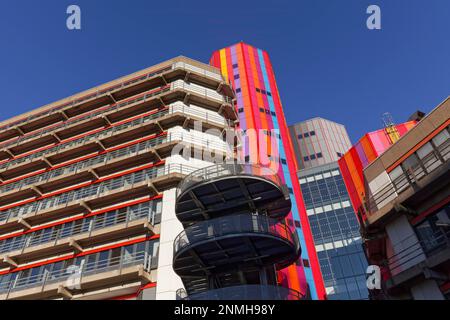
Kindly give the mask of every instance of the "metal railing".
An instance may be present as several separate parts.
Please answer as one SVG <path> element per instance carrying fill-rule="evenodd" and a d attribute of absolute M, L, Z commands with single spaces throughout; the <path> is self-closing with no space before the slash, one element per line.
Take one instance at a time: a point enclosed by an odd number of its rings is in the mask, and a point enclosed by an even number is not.
<path fill-rule="evenodd" d="M 117 90 L 120 90 L 131 85 L 148 79 L 175 69 L 182 69 L 195 72 L 214 79 L 218 81 L 223 81 L 222 76 L 219 74 L 208 71 L 183 62 L 177 62 L 169 66 L 145 74 L 120 83 L 120 84 L 110 86 L 104 89 L 95 91 L 95 92 L 86 95 L 67 103 L 65 103 L 50 109 L 19 120 L 4 126 L 0 127 L 0 133 L 24 123 L 52 114 L 59 111 L 63 111 L 71 108 L 85 101 L 102 96 L 106 94 L 112 93 Z"/>
<path fill-rule="evenodd" d="M 70 148 L 80 147 L 95 140 L 104 139 L 115 135 L 122 131 L 132 127 L 142 126 L 151 121 L 165 115 L 170 111 L 166 108 L 161 110 L 134 120 L 130 120 L 125 123 L 111 127 L 102 131 L 91 134 L 84 137 L 60 144 L 41 151 L 35 152 L 29 155 L 10 160 L 0 165 L 0 169 L 7 170 L 11 167 L 22 163 L 31 161 L 44 156 L 47 156 L 61 152 Z"/>
<path fill-rule="evenodd" d="M 50 208 L 61 209 L 72 206 L 82 200 L 91 199 L 96 199 L 111 191 L 123 188 L 132 189 L 144 182 L 150 183 L 154 178 L 159 177 L 173 173 L 188 174 L 197 169 L 188 165 L 178 164 L 166 164 L 119 177 L 119 178 L 109 180 L 98 184 L 94 184 L 77 190 L 67 192 L 57 196 L 51 197 L 41 200 L 35 201 L 29 204 L 14 207 L 10 209 L 0 212 L 0 223 L 5 222 L 11 219 L 19 216 L 23 216 L 31 214 L 38 214 L 39 212 Z"/>
<path fill-rule="evenodd" d="M 155 225 L 160 223 L 161 213 L 152 210 L 153 201 L 128 207 L 127 206 L 126 211 L 120 209 L 71 222 L 33 232 L 25 235 L 0 241 L 0 253 L 5 253 L 18 250 L 24 250 L 31 247 L 39 245 L 52 243 L 55 245 L 62 239 L 86 233 L 86 237 L 90 237 L 92 232 L 106 228 L 111 226 L 125 223 L 124 229 L 131 222 L 143 218 L 147 218 L 151 225 Z M 156 200 L 160 202 L 161 200 Z"/>
<path fill-rule="evenodd" d="M 450 248 L 450 231 L 448 228 L 445 232 L 441 231 L 430 234 L 427 239 L 418 240 L 417 235 L 413 234 L 404 239 L 394 247 L 394 254 L 386 258 L 385 264 L 388 268 L 391 274 L 392 275 L 396 275 L 412 267 L 445 248 Z M 395 250 L 395 248 L 400 246 L 403 247 L 399 250 Z"/>
<path fill-rule="evenodd" d="M 224 96 L 220 94 L 216 91 L 211 89 L 208 89 L 202 86 L 195 84 L 191 83 L 187 83 L 183 80 L 176 80 L 170 84 L 172 90 L 177 89 L 183 89 L 204 97 L 208 99 L 213 99 L 221 102 L 224 103 L 232 104 L 232 99 L 226 96 Z"/>
<path fill-rule="evenodd" d="M 40 138 L 43 136 L 49 135 L 50 132 L 53 132 L 59 129 L 64 129 L 75 124 L 91 119 L 96 118 L 97 116 L 118 111 L 124 107 L 129 106 L 133 104 L 144 102 L 148 99 L 156 96 L 168 91 L 169 86 L 164 86 L 159 88 L 150 90 L 132 98 L 130 98 L 122 102 L 113 104 L 97 109 L 86 114 L 71 118 L 64 122 L 45 127 L 45 128 L 33 133 L 18 137 L 13 141 L 9 141 L 0 145 L 0 150 L 7 147 L 16 146 L 26 141 L 30 140 L 34 138 Z"/>
<path fill-rule="evenodd" d="M 249 233 L 254 234 L 265 234 L 286 240 L 295 246 L 297 252 L 300 248 L 299 239 L 296 231 L 293 231 L 282 221 L 275 220 L 262 215 L 243 214 L 223 217 L 196 223 L 182 231 L 174 240 L 174 256 L 180 251 L 185 248 L 210 239 L 214 239 L 229 235 L 236 235 Z"/>
<path fill-rule="evenodd" d="M 80 266 L 73 265 L 73 268 L 63 268 L 56 270 L 49 271 L 45 268 L 41 269 L 37 275 L 30 271 L 28 276 L 17 275 L 13 278 L 7 281 L 0 281 L 0 293 L 10 293 L 16 291 L 40 286 L 43 292 L 46 285 L 64 281 L 67 280 L 67 287 L 74 286 L 82 282 L 82 278 L 90 275 L 108 272 L 114 270 L 121 272 L 122 269 L 133 266 L 143 265 L 145 271 L 149 271 L 157 267 L 157 259 L 145 251 L 133 253 L 112 258 L 108 258 L 88 263 L 81 262 Z M 44 267 L 49 267 L 49 264 Z"/>
<path fill-rule="evenodd" d="M 177 62 L 173 64 L 173 69 L 179 68 L 186 69 L 184 70 L 192 71 L 205 76 L 206 77 L 214 78 L 218 81 L 224 81 L 220 73 L 215 73 L 192 65 L 184 62 Z"/>
<path fill-rule="evenodd" d="M 52 170 L 11 183 L 0 186 L 0 192 L 5 193 L 14 190 L 16 193 L 31 185 L 44 184 L 55 178 L 68 174 L 72 174 L 74 175 L 78 173 L 94 166 L 105 165 L 119 158 L 126 156 L 131 157 L 136 156 L 145 151 L 151 150 L 154 147 L 167 141 L 167 135 L 159 136 L 152 139 L 121 149 L 120 149 L 85 160 L 63 167 Z"/>
<path fill-rule="evenodd" d="M 272 285 L 243 285 L 239 286 L 235 286 L 216 289 L 194 294 L 188 295 L 184 289 L 180 289 L 176 291 L 177 300 L 300 300 L 304 298 L 298 291 L 288 288 Z"/>
<path fill-rule="evenodd" d="M 163 109 L 142 117 L 133 120 L 129 120 L 124 123 L 71 141 L 59 144 L 56 146 L 52 147 L 24 156 L 20 156 L 14 159 L 0 162 L 0 170 L 8 170 L 10 167 L 42 157 L 61 152 L 69 148 L 80 147 L 97 139 L 103 139 L 115 135 L 120 131 L 132 127 L 140 125 L 144 125 L 150 121 L 164 116 L 170 114 L 180 113 L 184 115 L 191 115 L 199 117 L 207 122 L 215 122 L 230 127 L 234 125 L 232 121 L 225 119 L 216 113 L 206 111 L 201 111 L 176 102 Z"/>
<path fill-rule="evenodd" d="M 240 175 L 241 176 L 247 175 L 248 176 L 257 176 L 270 181 L 278 186 L 282 186 L 283 184 L 279 176 L 271 169 L 265 166 L 250 164 L 219 164 L 197 170 L 186 177 L 183 180 L 179 185 L 177 189 L 177 197 L 196 184 L 217 178 L 222 178 L 228 176 Z"/>
<path fill-rule="evenodd" d="M 400 194 L 412 187 L 414 187 L 414 184 L 434 172 L 434 171 L 448 162 L 448 155 L 450 152 L 450 141 L 448 140 L 436 150 L 434 150 L 421 159 L 418 159 L 418 163 L 385 185 L 382 189 L 371 195 L 366 196 L 366 208 L 369 214 L 375 212 L 389 203 L 393 200 Z M 445 162 L 441 161 L 441 159 L 447 159 Z"/>
<path fill-rule="evenodd" d="M 56 112 L 71 108 L 85 101 L 102 96 L 108 93 L 111 93 L 116 90 L 125 88 L 130 85 L 147 79 L 163 73 L 173 69 L 173 65 L 172 65 L 137 77 L 106 88 L 101 90 L 97 90 L 93 93 L 88 94 L 72 101 L 55 107 L 40 113 L 35 114 L 4 126 L 0 128 L 0 133 L 6 130 L 17 126 L 23 123 L 29 122 L 38 118 L 46 116 Z"/>
<path fill-rule="evenodd" d="M 185 105 L 183 102 L 175 102 L 170 104 L 169 108 L 171 113 L 179 112 L 183 114 L 195 116 L 202 119 L 207 122 L 213 122 L 230 127 L 234 126 L 234 122 L 227 119 L 217 113 L 218 112 L 204 110 L 200 110 L 196 108 Z"/>

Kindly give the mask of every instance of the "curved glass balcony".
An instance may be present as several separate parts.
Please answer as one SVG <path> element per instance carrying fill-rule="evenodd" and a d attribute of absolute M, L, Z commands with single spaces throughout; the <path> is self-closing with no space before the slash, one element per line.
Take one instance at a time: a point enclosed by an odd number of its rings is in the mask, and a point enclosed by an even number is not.
<path fill-rule="evenodd" d="M 210 290 L 205 292 L 188 295 L 184 289 L 177 290 L 177 300 L 300 300 L 304 297 L 300 293 L 292 289 L 273 285 L 244 285 L 240 286 L 236 286 L 217 289 Z"/>
<path fill-rule="evenodd" d="M 218 218 L 197 223 L 187 228 L 174 239 L 174 251 L 173 266 L 176 273 L 181 276 L 202 277 L 210 271 L 219 272 L 231 271 L 237 268 L 249 267 L 274 264 L 280 270 L 296 261 L 300 254 L 300 247 L 297 233 L 280 221 L 263 216 L 246 214 Z"/>
<path fill-rule="evenodd" d="M 195 222 L 232 214 L 241 214 L 251 212 L 264 213 L 273 218 L 284 218 L 289 212 L 291 208 L 291 203 L 288 190 L 279 177 L 270 168 L 262 166 L 249 164 L 220 164 L 194 171 L 181 182 L 177 189 L 177 196 L 176 213 L 179 220 L 187 225 Z"/>

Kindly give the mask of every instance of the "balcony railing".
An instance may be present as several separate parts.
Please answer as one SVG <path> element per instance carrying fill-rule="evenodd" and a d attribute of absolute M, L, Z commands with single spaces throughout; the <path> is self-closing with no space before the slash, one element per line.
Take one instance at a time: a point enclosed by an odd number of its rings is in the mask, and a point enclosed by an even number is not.
<path fill-rule="evenodd" d="M 140 118 L 126 122 L 126 123 L 109 128 L 102 131 L 91 134 L 84 137 L 60 144 L 54 147 L 49 148 L 41 151 L 35 152 L 29 155 L 14 159 L 0 165 L 0 169 L 7 170 L 11 167 L 20 164 L 24 162 L 28 162 L 34 160 L 43 156 L 47 156 L 51 154 L 55 154 L 61 152 L 70 148 L 79 147 L 86 144 L 98 139 L 104 139 L 112 136 L 123 130 L 127 129 L 131 127 L 136 127 L 140 125 L 144 125 L 152 120 L 156 119 L 168 113 L 168 108 L 161 110 Z"/>
<path fill-rule="evenodd" d="M 0 282 L 0 293 L 8 293 L 15 291 L 38 287 L 42 287 L 42 289 L 49 284 L 67 281 L 69 281 L 75 277 L 81 283 L 82 278 L 90 275 L 113 271 L 117 271 L 120 273 L 122 269 L 143 264 L 144 271 L 149 271 L 157 267 L 157 259 L 145 251 L 140 251 L 142 252 L 133 253 L 112 258 L 100 259 L 96 261 L 87 263 L 81 262 L 81 266 L 74 266 L 74 268 L 63 268 L 56 270 L 49 271 L 45 268 L 41 268 L 37 274 L 32 272 L 27 276 L 17 276 L 7 281 Z M 67 286 L 71 286 L 70 282 Z"/>
<path fill-rule="evenodd" d="M 0 241 L 0 253 L 5 253 L 18 250 L 22 250 L 40 245 L 53 243 L 55 246 L 59 240 L 81 234 L 86 234 L 86 237 L 90 237 L 92 232 L 116 225 L 125 223 L 124 229 L 128 226 L 128 223 L 145 217 L 153 226 L 160 223 L 161 214 L 151 209 L 153 201 L 146 203 L 127 207 L 126 211 L 122 210 L 117 210 L 67 223 L 55 227 L 51 227 L 18 237 L 8 239 Z"/>
<path fill-rule="evenodd" d="M 166 86 L 157 89 L 153 89 L 149 91 L 132 98 L 126 100 L 120 103 L 109 105 L 105 107 L 100 108 L 83 115 L 72 118 L 69 120 L 61 123 L 46 127 L 47 128 L 16 138 L 15 140 L 9 141 L 0 145 L 0 149 L 4 148 L 18 145 L 23 143 L 34 138 L 39 138 L 45 136 L 49 134 L 49 132 L 55 131 L 60 129 L 64 129 L 75 124 L 98 117 L 100 115 L 108 113 L 115 112 L 123 108 L 123 107 L 138 103 L 139 102 L 144 102 L 148 99 L 161 94 L 168 91 L 170 87 Z"/>
<path fill-rule="evenodd" d="M 273 285 L 244 285 L 240 286 L 236 286 L 210 290 L 205 292 L 188 295 L 184 289 L 180 289 L 176 291 L 177 300 L 300 300 L 304 297 L 300 293 L 292 289 Z"/>
<path fill-rule="evenodd" d="M 264 178 L 274 183 L 278 186 L 284 185 L 278 175 L 273 172 L 270 168 L 258 165 L 248 164 L 220 164 L 200 169 L 195 171 L 185 178 L 180 184 L 177 189 L 177 195 L 180 195 L 190 188 L 195 184 L 217 178 L 222 178 L 228 176 L 240 175 L 257 176 Z"/>
<path fill-rule="evenodd" d="M 7 160 L 2 163 L 0 161 L 0 170 L 7 170 L 11 167 L 22 163 L 32 161 L 40 157 L 58 153 L 70 148 L 80 147 L 97 139 L 103 139 L 110 137 L 123 130 L 140 125 L 144 125 L 152 120 L 166 116 L 164 115 L 179 113 L 185 115 L 197 116 L 207 122 L 213 122 L 221 124 L 225 126 L 230 127 L 234 125 L 233 121 L 228 120 L 213 112 L 196 110 L 196 109 L 187 106 L 180 102 L 176 102 L 165 108 L 158 111 L 137 119 L 128 121 L 120 125 L 112 127 L 96 133 L 85 136 L 84 137 L 60 144 L 56 146 L 48 148 L 44 150 L 35 152 L 29 155 L 21 156 L 11 160 Z"/>
<path fill-rule="evenodd" d="M 148 73 L 142 75 L 109 87 L 94 92 L 81 97 L 70 102 L 59 105 L 50 109 L 30 116 L 8 124 L 4 126 L 0 127 L 0 133 L 6 130 L 48 115 L 71 108 L 81 103 L 101 96 L 122 89 L 131 85 L 145 80 L 175 69 L 183 69 L 195 72 L 214 79 L 221 82 L 223 80 L 220 74 L 214 73 L 191 65 L 183 62 L 176 62 L 170 66 L 162 68 L 152 72 Z"/>
<path fill-rule="evenodd" d="M 399 195 L 415 185 L 415 184 L 431 174 L 444 165 L 447 164 L 450 157 L 450 140 L 448 140 L 434 150 L 420 159 L 417 158 L 417 163 L 401 173 L 401 174 L 372 195 L 368 195 L 366 201 L 366 210 L 371 214 L 395 200 Z"/>
<path fill-rule="evenodd" d="M 178 252 L 187 247 L 212 239 L 223 237 L 228 235 L 251 234 L 265 234 L 286 240 L 295 246 L 297 252 L 300 248 L 298 236 L 296 232 L 291 230 L 284 222 L 269 218 L 267 216 L 259 215 L 243 214 L 241 215 L 228 216 L 196 223 L 182 231 L 174 240 L 174 256 Z"/>
<path fill-rule="evenodd" d="M 204 97 L 208 99 L 213 99 L 221 102 L 222 103 L 227 103 L 232 104 L 232 99 L 226 96 L 224 96 L 220 94 L 216 91 L 211 89 L 208 89 L 202 86 L 191 83 L 189 84 L 182 80 L 177 80 L 171 83 L 171 87 L 173 90 L 176 89 L 183 89 Z"/>
<path fill-rule="evenodd" d="M 119 158 L 125 156 L 131 157 L 136 156 L 143 152 L 145 150 L 149 150 L 154 147 L 167 141 L 167 136 L 164 135 L 121 149 L 120 149 L 85 160 L 63 167 L 30 177 L 11 183 L 0 186 L 0 192 L 19 191 L 31 185 L 46 183 L 60 176 L 68 174 L 72 174 L 74 175 L 89 168 L 100 165 L 106 165 Z"/>
<path fill-rule="evenodd" d="M 8 221 L 10 219 L 31 214 L 38 214 L 40 211 L 55 207 L 59 209 L 73 205 L 73 201 L 80 201 L 82 200 L 98 198 L 114 190 L 120 189 L 124 187 L 128 189 L 132 189 L 139 185 L 140 186 L 145 181 L 149 183 L 155 178 L 174 173 L 186 175 L 198 169 L 188 165 L 178 164 L 169 164 L 151 168 L 104 182 L 61 194 L 61 195 L 39 200 L 25 205 L 19 206 L 0 212 L 0 223 Z"/>
<path fill-rule="evenodd" d="M 403 240 L 394 247 L 395 254 L 394 254 L 386 258 L 386 264 L 392 276 L 394 276 L 415 266 L 422 262 L 427 258 L 432 256 L 437 253 L 446 248 L 450 248 L 450 230 L 448 229 L 445 231 L 440 231 L 433 234 L 429 234 L 427 239 L 418 240 L 417 235 L 413 234 Z"/>
<path fill-rule="evenodd" d="M 81 103 L 103 95 L 107 93 L 111 93 L 116 90 L 124 88 L 131 84 L 136 83 L 163 73 L 173 69 L 173 66 L 169 66 L 143 75 L 123 82 L 119 84 L 111 86 L 101 90 L 98 90 L 94 92 L 81 97 L 72 101 L 55 107 L 50 109 L 30 116 L 19 120 L 4 126 L 0 128 L 0 133 L 5 130 L 15 127 L 19 125 L 54 113 L 60 111 L 74 107 L 76 105 Z"/>

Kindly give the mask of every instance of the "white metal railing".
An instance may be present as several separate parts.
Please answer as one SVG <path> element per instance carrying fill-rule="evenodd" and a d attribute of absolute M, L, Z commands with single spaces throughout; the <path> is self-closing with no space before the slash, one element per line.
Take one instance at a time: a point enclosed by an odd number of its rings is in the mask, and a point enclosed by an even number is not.
<path fill-rule="evenodd" d="M 0 145 L 0 149 L 19 145 L 25 142 L 34 138 L 40 138 L 49 135 L 49 132 L 53 132 L 59 129 L 63 129 L 78 123 L 91 119 L 95 118 L 100 115 L 108 113 L 116 112 L 125 107 L 138 103 L 144 102 L 150 98 L 160 94 L 164 92 L 170 87 L 165 86 L 153 89 L 138 95 L 138 96 L 131 98 L 119 103 L 112 104 L 79 116 L 71 118 L 67 121 L 50 126 L 46 127 L 43 129 L 35 133 L 25 135 L 17 138 L 16 140 L 7 142 Z"/>
<path fill-rule="evenodd" d="M 153 139 L 142 142 L 135 145 L 120 149 L 85 160 L 63 167 L 30 177 L 8 184 L 0 186 L 0 192 L 4 193 L 14 190 L 17 192 L 33 184 L 43 184 L 57 177 L 67 174 L 76 174 L 94 166 L 102 165 L 106 165 L 112 161 L 125 156 L 132 157 L 141 153 L 146 150 L 149 150 L 157 145 L 167 141 L 167 137 L 166 135 L 160 136 Z"/>
<path fill-rule="evenodd" d="M 0 223 L 4 223 L 14 218 L 26 216 L 31 214 L 36 215 L 40 212 L 50 208 L 61 209 L 71 206 L 80 201 L 90 199 L 96 199 L 114 190 L 125 188 L 132 189 L 145 182 L 150 183 L 154 178 L 174 173 L 187 174 L 199 169 L 188 165 L 180 164 L 167 164 L 137 172 L 97 184 L 64 193 L 60 195 L 32 202 L 32 203 L 16 207 L 0 212 Z"/>
<path fill-rule="evenodd" d="M 147 252 L 142 250 L 141 252 L 133 253 L 112 258 L 107 258 L 92 262 L 86 263 L 86 258 L 81 262 L 80 266 L 73 266 L 73 268 L 63 268 L 56 270 L 48 271 L 49 264 L 37 274 L 31 272 L 29 276 L 16 275 L 15 277 L 7 281 L 0 282 L 0 293 L 7 293 L 7 298 L 11 292 L 37 287 L 41 287 L 43 291 L 46 285 L 63 281 L 75 278 L 78 283 L 81 283 L 83 277 L 95 274 L 116 270 L 120 273 L 122 269 L 127 268 L 132 266 L 143 265 L 145 271 L 149 271 L 156 267 L 157 259 Z"/>
<path fill-rule="evenodd" d="M 172 90 L 177 89 L 183 89 L 205 97 L 206 98 L 210 99 L 214 99 L 223 103 L 224 102 L 230 102 L 230 100 L 226 97 L 218 93 L 217 91 L 210 89 L 204 87 L 196 84 L 191 83 L 189 84 L 182 80 L 176 80 L 170 84 Z"/>
<path fill-rule="evenodd" d="M 88 94 L 79 98 L 47 110 L 30 116 L 19 120 L 4 126 L 0 127 L 0 133 L 4 131 L 17 126 L 23 123 L 29 122 L 38 118 L 49 115 L 56 112 L 65 110 L 74 107 L 74 106 L 83 102 L 103 95 L 109 93 L 122 89 L 132 84 L 136 83 L 163 73 L 172 69 L 172 66 L 168 66 L 145 74 L 140 76 L 120 83 Z"/>
<path fill-rule="evenodd" d="M 126 228 L 130 222 L 143 218 L 146 218 L 153 225 L 160 223 L 161 214 L 152 209 L 153 201 L 128 207 L 127 211 L 119 210 L 109 211 L 105 213 L 87 218 L 81 219 L 76 222 L 69 222 L 55 227 L 51 227 L 34 232 L 21 236 L 0 241 L 0 253 L 5 253 L 19 250 L 23 251 L 28 248 L 46 243 L 52 243 L 56 245 L 58 241 L 76 235 L 84 234 L 89 238 L 94 231 L 103 229 L 111 226 L 125 223 L 124 228 Z M 114 215 L 110 214 L 114 211 Z"/>

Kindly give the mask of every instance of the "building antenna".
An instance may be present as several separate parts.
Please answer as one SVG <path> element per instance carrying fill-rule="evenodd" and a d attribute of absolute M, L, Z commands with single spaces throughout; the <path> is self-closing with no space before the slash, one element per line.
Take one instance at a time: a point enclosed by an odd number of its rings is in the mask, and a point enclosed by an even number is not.
<path fill-rule="evenodd" d="M 382 120 L 384 125 L 384 129 L 386 133 L 392 144 L 393 144 L 400 139 L 400 135 L 398 131 L 392 116 L 389 112 L 387 112 L 382 115 Z"/>

